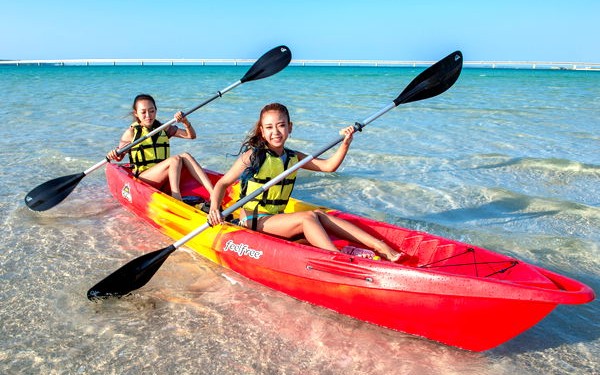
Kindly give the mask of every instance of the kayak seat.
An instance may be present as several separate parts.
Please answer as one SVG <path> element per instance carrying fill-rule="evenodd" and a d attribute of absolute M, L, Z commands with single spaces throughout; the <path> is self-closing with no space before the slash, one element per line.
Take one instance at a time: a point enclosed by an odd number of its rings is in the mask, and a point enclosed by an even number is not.
<path fill-rule="evenodd" d="M 182 198 L 183 202 L 200 210 L 203 212 L 208 214 L 210 207 L 210 201 L 206 201 L 204 198 L 197 196 L 185 196 L 183 197 Z M 229 214 L 225 219 L 225 221 L 229 222 L 233 222 L 234 218 L 232 214 Z"/>
<path fill-rule="evenodd" d="M 182 199 L 183 202 L 191 206 L 201 205 L 201 204 L 206 202 L 202 197 L 198 196 L 183 196 Z"/>

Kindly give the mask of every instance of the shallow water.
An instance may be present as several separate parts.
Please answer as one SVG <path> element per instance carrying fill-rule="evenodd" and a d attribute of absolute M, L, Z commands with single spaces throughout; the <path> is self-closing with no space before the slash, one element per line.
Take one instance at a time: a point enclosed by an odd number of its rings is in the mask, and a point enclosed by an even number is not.
<path fill-rule="evenodd" d="M 167 121 L 174 111 L 190 109 L 243 76 L 248 67 L 124 67 L 21 67 L 0 67 L 0 136 L 2 161 L 0 195 L 3 235 L 0 239 L 0 373 L 92 373 L 337 374 L 346 373 L 397 374 L 588 374 L 600 372 L 600 303 L 559 307 L 533 329 L 486 353 L 472 353 L 351 319 L 291 298 L 250 281 L 205 260 L 185 249 L 175 252 L 148 285 L 127 298 L 91 303 L 85 297 L 86 290 L 126 261 L 173 242 L 126 212 L 108 193 L 102 170 L 88 175 L 62 204 L 41 214 L 27 210 L 22 197 L 36 185 L 56 177 L 81 172 L 102 159 L 127 126 L 130 102 L 137 93 L 148 92 L 157 98 L 160 119 Z M 294 194 L 299 198 L 486 247 L 572 277 L 600 291 L 600 201 L 597 194 L 600 178 L 600 135 L 600 74 L 592 72 L 466 69 L 454 87 L 437 98 L 404 105 L 382 116 L 358 134 L 341 169 L 332 174 L 302 172 Z M 289 146 L 311 153 L 337 138 L 337 129 L 363 120 L 394 99 L 421 69 L 397 68 L 290 67 L 272 78 L 246 83 L 189 116 L 200 137 L 194 141 L 174 140 L 174 152 L 191 151 L 207 168 L 222 171 L 229 167 L 244 135 L 266 102 L 279 101 L 289 105 L 295 126 Z"/>

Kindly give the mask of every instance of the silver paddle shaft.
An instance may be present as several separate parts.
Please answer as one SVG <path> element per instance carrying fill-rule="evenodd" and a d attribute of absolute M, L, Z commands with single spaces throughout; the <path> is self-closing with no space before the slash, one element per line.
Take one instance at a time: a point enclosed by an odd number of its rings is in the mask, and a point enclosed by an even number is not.
<path fill-rule="evenodd" d="M 222 216 L 226 217 L 259 195 L 278 183 L 297 170 L 315 158 L 319 156 L 344 140 L 344 135 L 339 138 L 312 155 L 309 155 L 293 166 L 269 181 L 222 212 Z M 172 244 L 176 250 L 177 249 L 196 236 L 210 227 L 210 224 L 207 222 L 186 235 L 179 240 Z M 358 123 L 354 126 L 356 130 L 360 130 L 364 127 L 390 110 L 396 107 L 396 104 L 393 102 L 386 106 L 379 111 L 367 118 L 362 123 Z"/>

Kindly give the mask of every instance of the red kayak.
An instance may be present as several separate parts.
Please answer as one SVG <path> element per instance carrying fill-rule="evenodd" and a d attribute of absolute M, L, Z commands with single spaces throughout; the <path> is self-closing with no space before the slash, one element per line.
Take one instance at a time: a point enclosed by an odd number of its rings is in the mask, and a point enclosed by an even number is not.
<path fill-rule="evenodd" d="M 235 225 L 235 221 L 206 230 L 187 242 L 186 246 L 212 261 L 250 279 L 304 301 L 319 305 L 364 321 L 473 351 L 483 351 L 504 343 L 539 322 L 559 304 L 584 304 L 596 298 L 591 288 L 575 280 L 519 260 L 472 245 L 362 217 L 341 211 L 317 206 L 291 198 L 285 212 L 320 209 L 331 215 L 346 219 L 385 241 L 394 249 L 408 253 L 411 257 L 400 264 L 312 247 L 302 239 L 291 241 L 263 234 Z M 206 222 L 206 214 L 200 209 L 202 202 L 209 198 L 206 190 L 184 173 L 180 190 L 188 203 L 176 200 L 133 177 L 126 166 L 109 164 L 106 169 L 107 180 L 111 192 L 124 206 L 173 239 L 178 240 Z M 226 207 L 238 200 L 239 188 L 235 184 L 225 197 Z M 361 247 L 341 239 L 331 238 L 340 249 L 350 246 Z M 207 171 L 214 183 L 222 174 Z"/>

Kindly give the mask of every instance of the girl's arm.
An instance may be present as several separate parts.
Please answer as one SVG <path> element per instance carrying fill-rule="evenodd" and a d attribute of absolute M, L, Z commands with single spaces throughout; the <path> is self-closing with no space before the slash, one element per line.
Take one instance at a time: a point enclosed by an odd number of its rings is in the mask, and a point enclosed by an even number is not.
<path fill-rule="evenodd" d="M 345 135 L 344 139 L 339 147 L 333 155 L 326 159 L 315 158 L 309 162 L 305 164 L 302 168 L 315 171 L 330 172 L 336 171 L 343 161 L 348 151 L 350 145 L 353 139 L 353 134 L 355 130 L 353 126 L 350 126 L 341 130 L 340 133 Z M 306 155 L 298 152 L 299 160 L 302 160 Z"/>
<path fill-rule="evenodd" d="M 212 225 L 221 224 L 223 221 L 220 210 L 223 199 L 227 188 L 233 184 L 241 175 L 249 164 L 249 158 L 252 151 L 250 150 L 243 154 L 236 160 L 232 166 L 219 180 L 215 185 L 211 197 L 211 202 L 208 217 L 209 223 Z"/>
<path fill-rule="evenodd" d="M 196 139 L 196 132 L 187 118 L 188 117 L 183 117 L 183 112 L 180 111 L 175 114 L 174 117 L 178 122 L 184 124 L 184 129 L 177 128 L 177 130 L 173 136 L 181 138 L 190 139 Z"/>
<path fill-rule="evenodd" d="M 118 147 L 113 150 L 112 150 L 105 156 L 110 160 L 112 160 L 121 161 L 125 155 L 126 154 L 117 155 L 116 151 L 129 144 L 131 141 L 133 137 L 133 131 L 131 127 L 126 130 L 125 131 L 121 137 Z"/>

